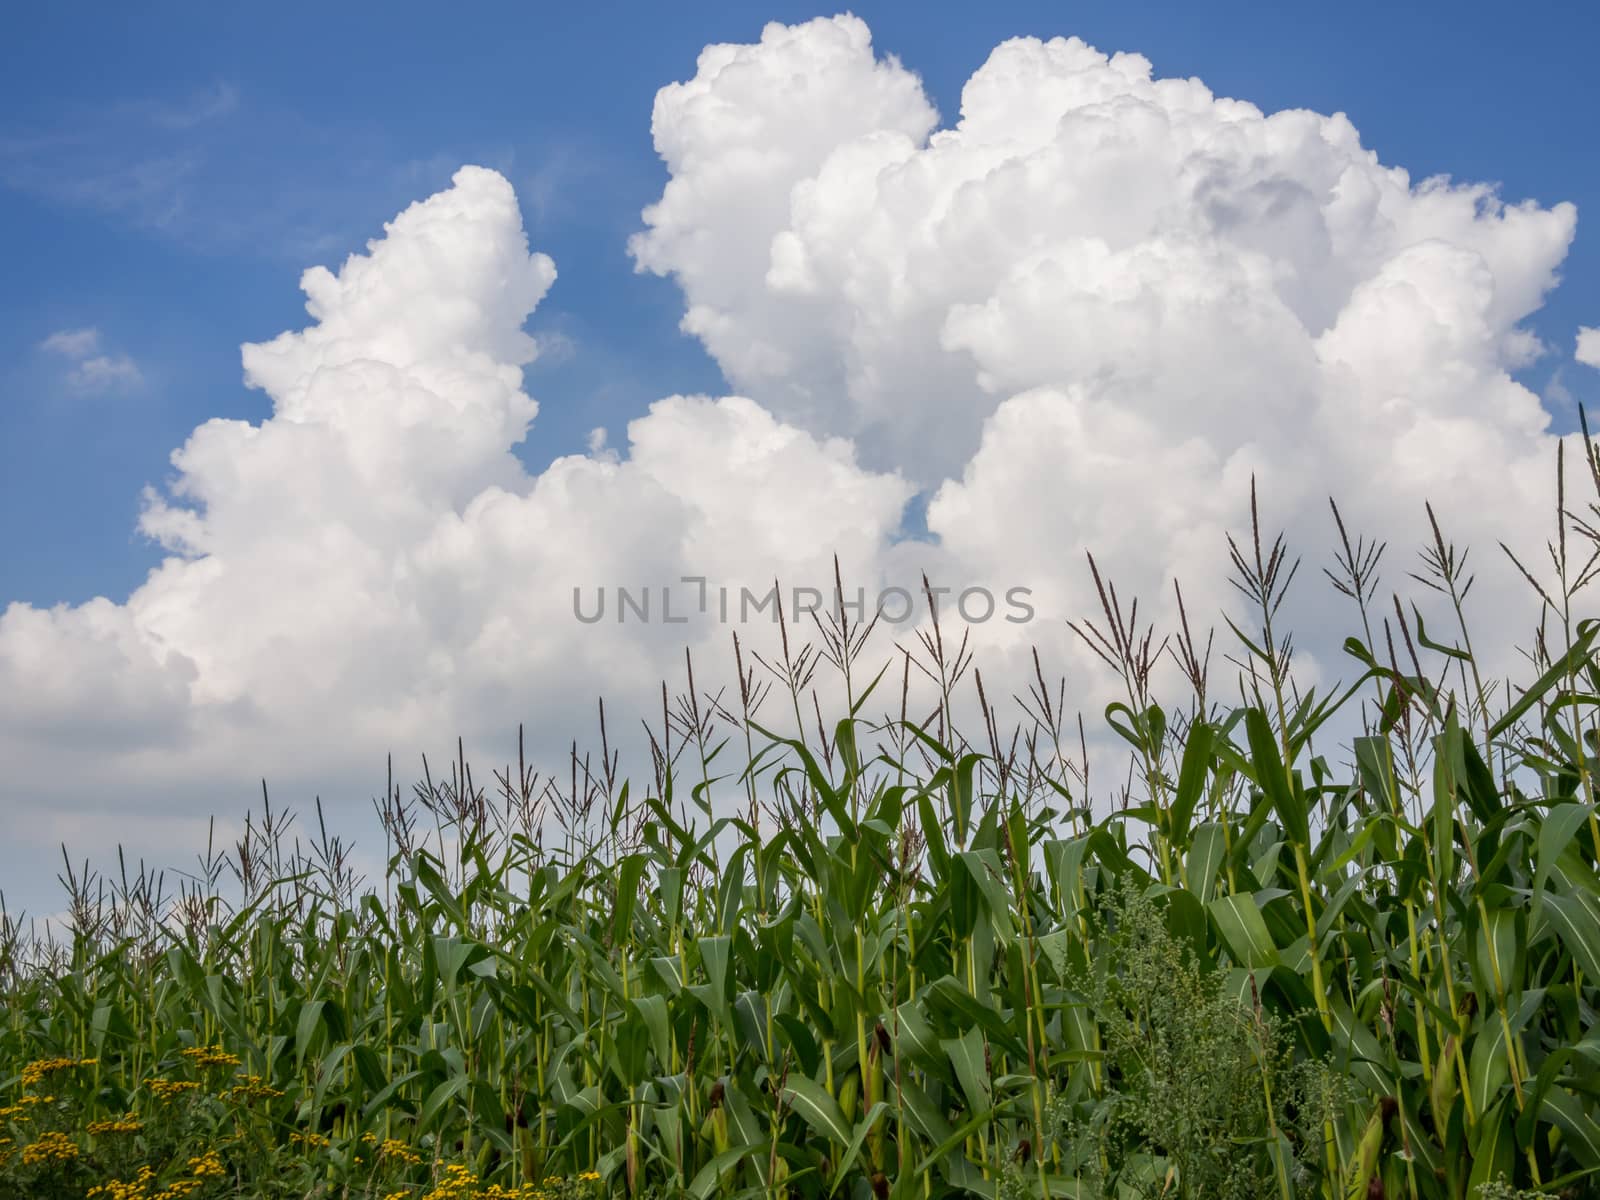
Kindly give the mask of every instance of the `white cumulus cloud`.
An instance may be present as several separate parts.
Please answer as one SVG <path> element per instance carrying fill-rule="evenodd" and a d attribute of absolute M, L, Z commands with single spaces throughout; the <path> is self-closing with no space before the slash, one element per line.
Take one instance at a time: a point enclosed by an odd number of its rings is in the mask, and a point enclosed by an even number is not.
<path fill-rule="evenodd" d="M 1600 369 L 1600 328 L 1580 327 L 1578 332 L 1575 356 L 1577 362 Z"/>
<path fill-rule="evenodd" d="M 0 748 L 7 802 L 35 814 L 32 837 L 47 847 L 109 803 L 117 810 L 97 833 L 141 845 L 175 815 L 249 802 L 240 780 L 261 774 L 289 792 L 371 795 L 371 771 L 387 752 L 442 744 L 457 730 L 499 753 L 522 719 L 537 724 L 544 749 L 560 746 L 598 694 L 630 693 L 681 664 L 684 637 L 676 625 L 642 624 L 587 630 L 574 619 L 574 589 L 660 587 L 690 573 L 754 589 L 802 572 L 820 580 L 831 555 L 870 565 L 896 529 L 910 488 L 895 475 L 861 470 L 848 441 L 805 434 L 742 397 L 667 396 L 628 425 L 625 457 L 597 443 L 592 454 L 564 457 L 531 478 L 512 454 L 539 411 L 521 379 L 537 348 L 521 327 L 556 278 L 550 258 L 529 251 L 512 187 L 496 172 L 464 167 L 450 189 L 409 208 L 337 272 L 315 267 L 303 276 L 310 326 L 243 349 L 246 379 L 272 399 L 267 421 L 207 421 L 171 456 L 176 475 L 164 490 L 148 489 L 139 527 L 170 555 L 128 599 L 46 609 L 14 603 L 0 615 Z"/>
<path fill-rule="evenodd" d="M 1357 529 L 1382 531 L 1407 555 L 1426 531 L 1424 501 L 1435 502 L 1453 536 L 1482 545 L 1477 596 L 1488 610 L 1524 611 L 1523 585 L 1487 557 L 1496 540 L 1540 541 L 1554 495 L 1554 440 L 1538 398 L 1511 377 L 1536 343 L 1521 324 L 1554 285 L 1577 219 L 1571 204 L 1504 203 L 1490 186 L 1415 179 L 1378 159 L 1343 115 L 1273 112 L 1214 94 L 1197 79 L 1161 79 L 1139 54 L 1105 54 L 1076 39 L 1016 39 L 997 47 L 964 88 L 958 121 L 937 129 L 914 73 L 874 52 L 864 23 L 842 16 L 794 28 L 768 27 L 759 45 L 708 48 L 693 79 L 658 94 L 653 128 L 672 177 L 632 248 L 640 268 L 671 275 L 685 292 L 686 320 L 740 391 L 810 430 L 852 435 L 868 465 L 894 467 L 932 494 L 927 525 L 944 550 L 998 574 L 1028 565 L 1063 614 L 1083 605 L 1081 550 L 1091 548 L 1128 584 L 1151 595 L 1178 574 L 1202 596 L 1223 601 L 1222 531 L 1240 526 L 1252 474 L 1260 479 L 1268 516 L 1308 549 L 1326 545 L 1332 495 Z M 827 87 L 791 85 L 797 72 Z M 1480 503 L 1490 478 L 1497 503 Z"/>

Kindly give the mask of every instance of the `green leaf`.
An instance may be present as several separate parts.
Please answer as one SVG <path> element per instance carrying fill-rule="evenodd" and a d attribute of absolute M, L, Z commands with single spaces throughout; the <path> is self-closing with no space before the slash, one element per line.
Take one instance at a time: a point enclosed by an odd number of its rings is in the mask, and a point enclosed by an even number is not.
<path fill-rule="evenodd" d="M 436 1086 L 429 1095 L 419 1115 L 417 1122 L 418 1134 L 432 1131 L 435 1122 L 440 1120 L 446 1107 L 472 1083 L 471 1075 L 457 1075 Z"/>
<path fill-rule="evenodd" d="M 1511 1122 L 1506 1119 L 1506 1101 L 1493 1104 L 1479 1119 L 1476 1138 L 1472 1147 L 1472 1167 L 1466 1194 L 1477 1197 L 1483 1187 L 1503 1176 L 1510 1178 L 1515 1170 L 1515 1144 Z"/>
<path fill-rule="evenodd" d="M 835 1144 L 843 1146 L 850 1142 L 852 1128 L 837 1101 L 815 1082 L 803 1076 L 791 1076 L 785 1088 L 786 1101 L 814 1130 Z"/>
<path fill-rule="evenodd" d="M 1595 1119 L 1591 1106 L 1586 1106 L 1572 1091 L 1558 1086 L 1550 1089 L 1542 1099 L 1540 1111 L 1542 1117 L 1561 1129 L 1574 1156 L 1584 1167 L 1592 1169 L 1600 1168 L 1600 1124 Z"/>
<path fill-rule="evenodd" d="M 1175 846 L 1181 851 L 1189 844 L 1190 826 L 1196 809 L 1205 789 L 1205 784 L 1212 762 L 1212 749 L 1216 736 L 1213 727 L 1205 721 L 1196 720 L 1189 726 L 1179 772 L 1178 782 L 1171 810 L 1171 827 L 1168 832 Z"/>
<path fill-rule="evenodd" d="M 877 1122 L 886 1117 L 889 1107 L 885 1101 L 879 1101 L 872 1105 L 864 1117 L 857 1125 L 845 1152 L 840 1158 L 834 1172 L 834 1183 L 827 1194 L 833 1196 L 846 1178 L 860 1152 L 863 1142 Z"/>
<path fill-rule="evenodd" d="M 1219 822 L 1206 822 L 1196 828 L 1186 864 L 1187 885 L 1203 903 L 1211 900 L 1216 889 L 1218 873 L 1226 856 L 1226 831 Z"/>
<path fill-rule="evenodd" d="M 1575 891 L 1566 893 L 1544 892 L 1545 916 L 1580 968 L 1591 981 L 1600 979 L 1600 907 L 1587 892 Z"/>
<path fill-rule="evenodd" d="M 616 905 L 612 925 L 612 936 L 614 944 L 623 945 L 628 942 L 639 893 L 639 885 L 648 861 L 647 855 L 640 853 L 625 856 L 617 866 Z"/>
<path fill-rule="evenodd" d="M 985 1061 L 984 1041 L 978 1030 L 970 1030 L 961 1038 L 943 1039 L 941 1043 L 951 1063 L 972 1112 L 986 1112 L 991 1106 L 991 1083 Z"/>
<path fill-rule="evenodd" d="M 708 1200 L 719 1191 L 722 1174 L 735 1168 L 749 1156 L 769 1153 L 770 1145 L 763 1143 L 752 1143 L 730 1149 L 713 1157 L 697 1172 L 688 1188 L 688 1192 L 699 1200 Z"/>
<path fill-rule="evenodd" d="M 1278 949 L 1272 939 L 1254 896 L 1247 894 L 1237 894 L 1216 898 L 1207 906 L 1222 938 L 1234 960 L 1242 966 L 1257 969 L 1275 967 L 1279 961 Z"/>
<path fill-rule="evenodd" d="M 1246 710 L 1245 719 L 1247 736 L 1254 765 L 1257 783 L 1268 798 L 1291 840 L 1303 847 L 1310 846 L 1309 816 L 1303 796 L 1292 783 L 1282 759 L 1267 716 L 1261 709 L 1252 707 Z"/>
<path fill-rule="evenodd" d="M 1474 1102 L 1480 1104 L 1493 1104 L 1509 1078 L 1509 1064 L 1507 1058 L 1503 1024 L 1491 1016 L 1473 1041 L 1469 1059 L 1469 1076 Z"/>
<path fill-rule="evenodd" d="M 1543 891 L 1563 852 L 1587 822 L 1593 810 L 1591 805 L 1571 803 L 1552 805 L 1542 816 L 1537 839 L 1536 870 L 1533 886 L 1535 907 L 1541 903 Z"/>
<path fill-rule="evenodd" d="M 1576 637 L 1570 650 L 1557 661 L 1531 686 L 1524 692 L 1490 728 L 1488 737 L 1492 741 L 1508 730 L 1552 688 L 1564 681 L 1569 673 L 1588 660 L 1590 647 L 1600 629 L 1600 622 L 1591 619 L 1578 622 Z"/>
<path fill-rule="evenodd" d="M 964 851 L 958 854 L 957 859 L 976 884 L 996 933 L 1004 941 L 1010 941 L 1015 932 L 1010 906 L 1010 897 L 1005 885 L 1004 871 L 997 853 L 991 849 L 976 851 Z"/>
<path fill-rule="evenodd" d="M 664 1065 L 671 1062 L 670 1048 L 671 1042 L 669 1016 L 665 999 L 657 994 L 636 997 L 631 1003 L 635 1011 L 649 1033 L 652 1047 L 658 1061 Z"/>

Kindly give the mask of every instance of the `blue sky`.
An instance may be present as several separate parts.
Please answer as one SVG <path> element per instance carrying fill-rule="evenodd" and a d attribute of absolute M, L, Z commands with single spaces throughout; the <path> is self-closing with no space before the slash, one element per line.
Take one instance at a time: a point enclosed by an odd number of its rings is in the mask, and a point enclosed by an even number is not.
<path fill-rule="evenodd" d="M 720 391 L 721 374 L 697 343 L 676 330 L 683 304 L 673 281 L 634 273 L 624 245 L 666 178 L 650 142 L 650 109 L 657 87 L 693 75 L 696 54 L 709 41 L 754 41 L 766 20 L 796 21 L 831 11 L 791 4 L 636 6 L 629 9 L 481 4 L 447 14 L 434 5 L 35 6 L 8 9 L 0 45 L 0 598 L 45 604 L 127 594 L 159 556 L 134 530 L 140 487 L 168 475 L 166 455 L 208 416 L 262 419 L 266 398 L 241 386 L 237 345 L 306 324 L 297 278 L 312 263 L 338 264 L 404 206 L 442 187 L 463 161 L 499 168 L 516 186 L 534 247 L 555 257 L 561 277 L 530 327 L 568 338 L 573 352 L 534 365 L 527 385 L 543 406 L 526 458 L 532 467 L 583 448 L 586 431 L 603 424 L 619 442 L 624 422 L 665 391 Z M 1600 402 L 1600 374 L 1571 364 L 1575 327 L 1600 322 L 1600 239 L 1587 222 L 1600 208 L 1600 159 L 1595 155 L 1597 10 L 1569 3 L 1298 6 L 1083 3 L 966 5 L 858 4 L 878 46 L 920 73 L 945 122 L 955 121 L 961 84 L 1005 36 L 1076 34 L 1104 50 L 1139 50 L 1161 75 L 1199 75 L 1215 91 L 1261 105 L 1346 112 L 1381 158 L 1414 173 L 1497 181 L 1506 200 L 1575 201 L 1580 227 L 1559 288 L 1532 326 L 1555 350 L 1524 375 L 1535 391 Z M 97 393 L 70 384 L 70 361 L 39 346 L 52 332 L 94 327 L 104 356 L 134 361 L 141 379 Z"/>

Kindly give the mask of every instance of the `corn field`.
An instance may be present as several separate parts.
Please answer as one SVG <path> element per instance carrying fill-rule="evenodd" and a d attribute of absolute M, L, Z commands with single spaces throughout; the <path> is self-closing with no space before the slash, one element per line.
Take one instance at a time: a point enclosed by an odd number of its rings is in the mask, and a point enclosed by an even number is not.
<path fill-rule="evenodd" d="M 1468 631 L 1465 559 L 1435 526 L 1418 574 L 1456 621 L 1447 634 L 1377 594 L 1382 545 L 1339 534 L 1331 582 L 1351 602 L 1350 683 L 1324 696 L 1298 689 L 1278 610 L 1297 564 L 1256 526 L 1230 550 L 1250 615 L 1227 620 L 1238 653 L 1226 703 L 1210 640 L 1181 627 L 1160 639 L 1094 570 L 1102 610 L 1073 626 L 1121 682 L 1104 720 L 1127 754 L 1128 777 L 1091 803 L 1084 728 L 1039 667 L 1015 730 L 1002 728 L 966 645 L 936 621 L 878 671 L 862 666 L 871 631 L 835 615 L 767 660 L 733 644 L 738 685 L 728 696 L 664 690 L 646 775 L 625 780 L 609 738 L 552 780 L 517 762 L 480 787 L 465 759 L 379 801 L 387 870 L 369 885 L 318 811 L 307 836 L 265 799 L 239 838 L 172 893 L 157 871 L 66 866 L 70 936 L 43 942 L 10 917 L 0 927 L 0 1195 L 39 1197 L 700 1197 L 1449 1198 L 1600 1194 L 1600 831 L 1595 794 L 1600 625 L 1574 616 L 1595 541 L 1565 508 L 1546 581 L 1525 570 L 1545 610 L 1524 681 L 1483 679 Z M 846 702 L 827 722 L 815 699 L 817 671 L 837 673 Z M 1166 669 L 1188 685 L 1176 703 L 1152 694 Z M 1341 719 L 1359 732 L 1338 746 L 1317 741 Z"/>

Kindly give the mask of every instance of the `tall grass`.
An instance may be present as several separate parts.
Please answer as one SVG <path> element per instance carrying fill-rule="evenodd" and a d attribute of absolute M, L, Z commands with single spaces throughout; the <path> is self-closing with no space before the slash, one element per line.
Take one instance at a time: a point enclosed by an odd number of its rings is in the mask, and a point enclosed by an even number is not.
<path fill-rule="evenodd" d="M 935 619 L 882 670 L 864 660 L 872 630 L 837 614 L 764 659 L 733 643 L 738 686 L 727 694 L 664 691 L 646 775 L 626 781 L 601 714 L 601 747 L 552 780 L 519 761 L 480 785 L 464 758 L 377 803 L 389 859 L 369 886 L 319 812 L 307 840 L 269 803 L 171 895 L 156 872 L 68 867 L 70 938 L 39 943 L 11 918 L 0 924 L 1 1194 L 23 1196 L 664 1196 L 1473 1197 L 1525 1189 L 1594 1196 L 1600 1164 L 1600 832 L 1594 797 L 1599 624 L 1575 618 L 1574 598 L 1593 572 L 1597 522 L 1568 510 L 1564 494 L 1548 582 L 1525 570 L 1546 610 L 1523 684 L 1502 689 L 1484 678 L 1467 627 L 1465 561 L 1435 524 L 1418 573 L 1457 619 L 1447 635 L 1379 596 L 1382 545 L 1350 538 L 1335 508 L 1337 587 L 1363 630 L 1345 644 L 1360 677 L 1336 696 L 1298 690 L 1280 608 L 1298 563 L 1254 521 L 1231 555 L 1247 615 L 1228 619 L 1241 703 L 1223 705 L 1210 638 L 1194 634 L 1180 592 L 1178 628 L 1162 641 L 1090 563 L 1101 611 L 1074 626 L 1122 682 L 1105 718 L 1129 750 L 1130 773 L 1110 809 L 1090 804 L 1085 730 L 1038 664 L 1016 728 L 1004 731 L 966 644 Z M 1361 711 L 1363 731 L 1334 761 L 1315 751 L 1314 736 Z M 1190 694 L 1164 703 L 1151 693 L 1163 654 L 1180 669 Z M 816 699 L 819 670 L 840 676 L 846 707 L 826 722 Z M 910 711 L 916 678 L 929 708 Z"/>

